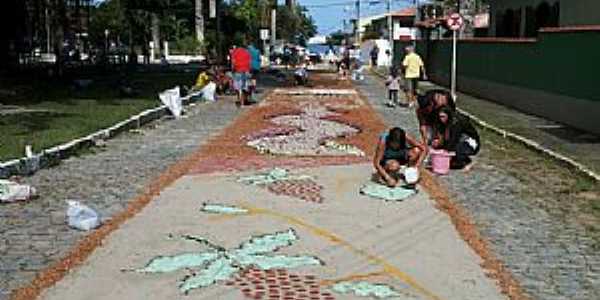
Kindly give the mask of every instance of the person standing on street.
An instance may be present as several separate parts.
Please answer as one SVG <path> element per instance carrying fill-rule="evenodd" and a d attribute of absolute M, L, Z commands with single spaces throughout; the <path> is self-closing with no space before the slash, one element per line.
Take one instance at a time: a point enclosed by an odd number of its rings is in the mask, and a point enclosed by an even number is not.
<path fill-rule="evenodd" d="M 236 91 L 238 96 L 238 100 L 237 105 L 242 106 L 248 104 L 248 91 L 251 67 L 251 56 L 250 52 L 246 49 L 242 47 L 237 47 L 232 50 L 231 55 L 232 66 L 234 74 L 234 88 Z"/>
<path fill-rule="evenodd" d="M 261 55 L 260 51 L 253 45 L 251 43 L 248 48 L 248 50 L 251 56 L 251 76 L 249 89 L 250 91 L 250 96 L 252 97 L 256 91 L 257 85 L 257 78 L 261 68 Z"/>
<path fill-rule="evenodd" d="M 376 68 L 378 65 L 378 61 L 379 49 L 376 43 L 370 52 L 371 64 L 372 69 L 373 68 Z"/>
<path fill-rule="evenodd" d="M 400 104 L 398 95 L 400 88 L 401 84 L 401 80 L 402 80 L 396 68 L 392 67 L 390 71 L 390 75 L 388 77 L 386 81 L 386 84 L 388 88 L 388 100 L 387 105 L 390 107 L 395 107 Z"/>
<path fill-rule="evenodd" d="M 388 48 L 385 52 L 386 56 L 385 61 L 385 66 L 389 67 L 393 65 L 393 59 L 391 53 L 391 52 Z"/>
<path fill-rule="evenodd" d="M 413 46 L 409 46 L 405 48 L 408 55 L 405 56 L 402 64 L 405 70 L 405 76 L 407 88 L 407 93 L 408 103 L 409 107 L 413 107 L 416 101 L 416 97 L 418 84 L 422 74 L 424 80 L 427 80 L 426 72 L 423 61 L 419 55 L 415 53 L 415 50 Z"/>

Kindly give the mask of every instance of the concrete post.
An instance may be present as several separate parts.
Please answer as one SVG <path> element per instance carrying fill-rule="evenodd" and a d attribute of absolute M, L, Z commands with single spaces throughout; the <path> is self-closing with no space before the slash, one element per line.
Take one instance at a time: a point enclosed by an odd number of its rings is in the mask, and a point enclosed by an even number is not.
<path fill-rule="evenodd" d="M 277 17 L 277 13 L 276 9 L 272 9 L 271 16 L 271 30 L 270 43 L 272 47 L 274 47 L 276 42 L 276 31 Z"/>

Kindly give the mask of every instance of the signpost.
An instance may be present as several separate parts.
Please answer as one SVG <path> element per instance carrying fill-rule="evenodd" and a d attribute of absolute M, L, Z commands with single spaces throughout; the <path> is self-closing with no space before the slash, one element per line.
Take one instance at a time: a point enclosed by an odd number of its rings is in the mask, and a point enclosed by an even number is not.
<path fill-rule="evenodd" d="M 462 16 L 458 13 L 452 13 L 447 19 L 447 25 L 453 32 L 452 68 L 451 73 L 451 94 L 455 101 L 457 100 L 456 89 L 456 80 L 457 58 L 457 32 L 461 29 L 464 24 L 464 20 Z"/>

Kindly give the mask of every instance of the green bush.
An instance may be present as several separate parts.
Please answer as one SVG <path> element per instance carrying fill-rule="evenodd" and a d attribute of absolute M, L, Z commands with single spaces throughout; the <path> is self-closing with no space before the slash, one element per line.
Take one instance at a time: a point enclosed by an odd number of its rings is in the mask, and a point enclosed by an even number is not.
<path fill-rule="evenodd" d="M 200 53 L 202 47 L 202 43 L 197 40 L 195 36 L 190 36 L 185 37 L 181 38 L 175 41 L 174 46 L 172 50 L 173 53 L 189 55 L 195 55 Z"/>

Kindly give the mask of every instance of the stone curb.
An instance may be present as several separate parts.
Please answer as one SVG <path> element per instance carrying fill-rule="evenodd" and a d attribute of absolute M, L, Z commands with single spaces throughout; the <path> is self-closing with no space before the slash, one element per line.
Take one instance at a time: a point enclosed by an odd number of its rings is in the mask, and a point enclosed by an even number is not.
<path fill-rule="evenodd" d="M 457 107 L 457 111 L 461 114 L 469 118 L 480 126 L 506 138 L 510 138 L 512 140 L 520 143 L 529 148 L 545 155 L 561 163 L 595 181 L 600 182 L 600 175 L 590 169 L 582 164 L 564 155 L 547 148 L 537 142 L 493 125 L 486 122 L 474 115 L 464 110 Z M 381 78 L 385 78 L 384 74 L 376 70 L 371 71 Z"/>
<path fill-rule="evenodd" d="M 60 145 L 45 149 L 40 152 L 30 157 L 24 157 L 3 162 L 0 162 L 0 178 L 8 178 L 12 176 L 27 176 L 32 175 L 40 169 L 47 168 L 57 165 L 62 160 L 69 158 L 81 150 L 95 146 L 100 141 L 107 140 L 112 138 L 125 131 L 140 127 L 143 125 L 158 119 L 170 113 L 167 105 L 160 106 L 146 110 L 114 125 L 108 128 L 102 129 L 84 137 L 75 139 Z M 191 98 L 199 94 L 193 94 L 182 98 L 183 106 L 192 102 Z"/>

